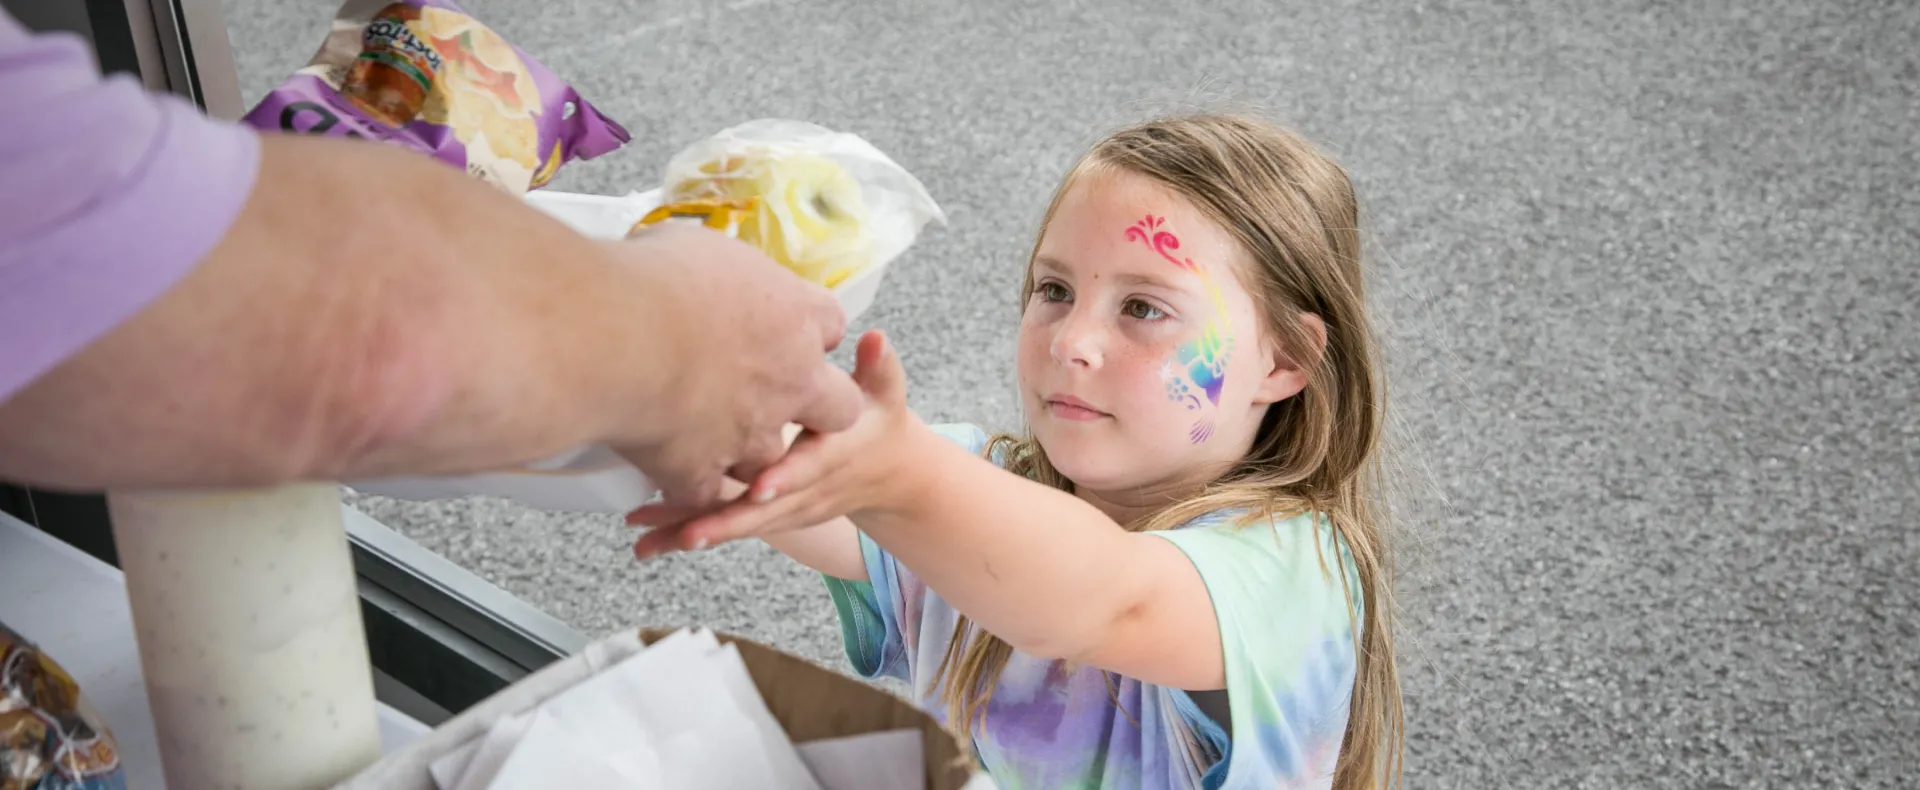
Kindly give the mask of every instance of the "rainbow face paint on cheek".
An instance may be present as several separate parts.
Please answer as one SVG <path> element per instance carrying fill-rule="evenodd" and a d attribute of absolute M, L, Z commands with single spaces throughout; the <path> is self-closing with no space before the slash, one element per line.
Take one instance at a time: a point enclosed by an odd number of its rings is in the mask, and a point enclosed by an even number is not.
<path fill-rule="evenodd" d="M 1202 402 L 1193 392 L 1181 368 L 1176 367 L 1174 361 L 1170 359 L 1162 365 L 1158 375 L 1166 385 L 1168 400 L 1183 404 L 1189 411 L 1198 410 L 1202 407 Z"/>
<path fill-rule="evenodd" d="M 1198 276 L 1212 308 L 1199 337 L 1178 347 L 1173 357 L 1161 370 L 1161 377 L 1166 384 L 1169 400 L 1182 404 L 1190 411 L 1200 411 L 1204 405 L 1194 389 L 1205 395 L 1205 403 L 1217 408 L 1225 380 L 1226 364 L 1234 343 L 1223 293 L 1209 270 L 1188 258 L 1175 256 L 1180 244 L 1176 234 L 1161 229 L 1165 218 L 1149 215 L 1125 230 L 1125 239 L 1142 243 L 1169 262 Z M 1214 423 L 1210 416 L 1202 415 L 1190 429 L 1190 440 L 1197 444 L 1209 439 L 1214 429 Z"/>

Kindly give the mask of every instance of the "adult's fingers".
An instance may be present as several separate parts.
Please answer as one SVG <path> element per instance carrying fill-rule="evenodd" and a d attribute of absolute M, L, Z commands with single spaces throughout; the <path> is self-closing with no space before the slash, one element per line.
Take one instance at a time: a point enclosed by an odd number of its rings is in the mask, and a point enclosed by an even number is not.
<path fill-rule="evenodd" d="M 704 465 L 690 469 L 642 470 L 661 491 L 666 504 L 697 508 L 711 505 L 720 499 L 720 492 L 724 478 L 723 470 L 713 465 Z"/>
<path fill-rule="evenodd" d="M 830 351 L 836 348 L 844 341 L 847 324 L 847 319 L 844 308 L 829 290 L 815 285 L 816 296 L 812 310 L 813 324 L 819 328 L 823 350 Z"/>
<path fill-rule="evenodd" d="M 824 444 L 828 437 L 822 434 L 808 434 L 795 443 L 785 456 L 751 481 L 747 501 L 763 503 L 772 500 L 786 493 L 805 490 L 819 480 L 825 473 L 827 464 Z"/>
<path fill-rule="evenodd" d="M 785 454 L 787 445 L 778 432 L 774 431 L 751 439 L 742 451 L 740 460 L 726 472 L 732 479 L 751 481 L 765 469 L 779 460 Z"/>
<path fill-rule="evenodd" d="M 819 433 L 837 432 L 850 427 L 856 422 L 865 404 L 865 398 L 860 388 L 850 375 L 824 360 L 816 370 L 810 386 L 811 396 L 792 421 L 809 430 Z"/>

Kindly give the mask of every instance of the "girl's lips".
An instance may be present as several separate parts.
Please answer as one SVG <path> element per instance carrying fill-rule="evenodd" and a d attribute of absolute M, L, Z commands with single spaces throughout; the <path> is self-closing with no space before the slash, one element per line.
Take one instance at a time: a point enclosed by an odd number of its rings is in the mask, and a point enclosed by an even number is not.
<path fill-rule="evenodd" d="M 1056 417 L 1072 421 L 1092 421 L 1110 417 L 1111 415 L 1093 408 L 1085 402 L 1071 396 L 1050 396 L 1043 401 L 1049 413 Z"/>

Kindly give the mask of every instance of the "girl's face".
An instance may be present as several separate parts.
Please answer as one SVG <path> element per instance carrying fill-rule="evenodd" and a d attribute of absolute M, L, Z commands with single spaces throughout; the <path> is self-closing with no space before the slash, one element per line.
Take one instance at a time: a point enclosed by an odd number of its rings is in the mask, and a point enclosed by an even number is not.
<path fill-rule="evenodd" d="M 1268 405 L 1298 392 L 1303 381 L 1277 356 L 1238 273 L 1250 262 L 1233 238 L 1194 207 L 1157 183 L 1129 172 L 1089 172 L 1072 185 L 1046 227 L 1034 262 L 1035 291 L 1025 308 L 1019 338 L 1018 374 L 1023 404 L 1031 429 L 1056 468 L 1086 494 L 1123 508 L 1131 497 L 1143 508 L 1218 477 L 1247 454 Z"/>

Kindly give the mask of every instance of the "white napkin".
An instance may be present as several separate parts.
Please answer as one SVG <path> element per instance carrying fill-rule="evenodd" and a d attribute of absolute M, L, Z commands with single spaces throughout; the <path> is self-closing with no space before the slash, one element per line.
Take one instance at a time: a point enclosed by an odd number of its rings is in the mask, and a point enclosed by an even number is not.
<path fill-rule="evenodd" d="M 825 790 L 925 790 L 924 750 L 921 731 L 908 728 L 809 742 L 798 746 L 798 753 Z"/>
<path fill-rule="evenodd" d="M 434 761 L 429 770 L 439 790 L 528 790 L 561 787 L 710 790 L 763 787 L 769 790 L 842 790 L 821 785 L 760 697 L 736 647 L 720 644 L 710 631 L 682 631 L 667 637 L 550 698 L 528 712 L 494 721 L 486 734 Z M 919 772 L 917 732 L 913 759 L 916 776 Z M 879 785 L 855 785 L 843 790 L 858 790 Z"/>
<path fill-rule="evenodd" d="M 527 788 L 575 787 L 586 788 L 620 788 L 624 790 L 651 790 L 670 786 L 662 783 L 659 763 L 644 743 L 633 744 L 615 756 L 602 753 L 590 739 L 560 723 L 545 710 L 537 710 L 532 715 L 532 722 L 498 773 L 484 787 L 488 790 L 520 790 Z"/>
<path fill-rule="evenodd" d="M 473 786 L 485 786 L 497 772 L 531 724 L 531 713 L 505 717 L 494 723 L 484 736 L 453 751 L 431 764 L 430 771 L 437 785 L 445 790 L 470 786 L 466 777 L 470 774 L 474 777 Z"/>

